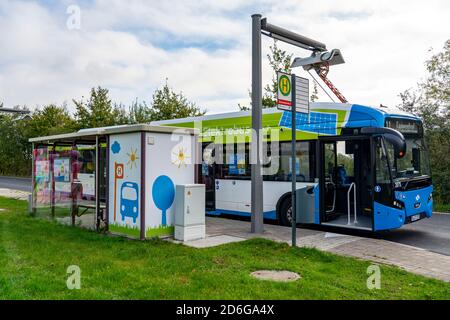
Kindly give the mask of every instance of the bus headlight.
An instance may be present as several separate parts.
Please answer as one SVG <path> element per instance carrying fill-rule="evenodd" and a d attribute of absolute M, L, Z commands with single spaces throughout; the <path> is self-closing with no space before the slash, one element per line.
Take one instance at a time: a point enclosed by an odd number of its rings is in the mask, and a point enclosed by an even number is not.
<path fill-rule="evenodd" d="M 404 204 L 400 201 L 395 200 L 393 204 L 394 204 L 395 207 L 399 209 L 403 209 L 404 208 Z"/>
<path fill-rule="evenodd" d="M 428 198 L 428 202 L 432 201 L 433 197 L 431 192 Z"/>

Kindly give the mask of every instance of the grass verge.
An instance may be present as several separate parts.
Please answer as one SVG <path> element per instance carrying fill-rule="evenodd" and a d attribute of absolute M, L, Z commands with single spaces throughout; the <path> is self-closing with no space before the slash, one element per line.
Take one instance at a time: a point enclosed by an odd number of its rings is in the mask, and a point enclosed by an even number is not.
<path fill-rule="evenodd" d="M 27 202 L 0 198 L 0 222 L 0 299 L 447 299 L 450 295 L 450 284 L 416 275 L 389 266 L 381 266 L 381 290 L 368 290 L 366 284 L 368 276 L 367 269 L 371 263 L 304 248 L 292 248 L 287 245 L 261 239 L 257 239 L 205 249 L 196 249 L 160 240 L 141 242 L 118 237 L 109 237 L 77 228 L 61 225 L 51 221 L 33 218 L 26 214 Z M 259 269 L 288 270 L 301 274 L 302 280 L 291 283 L 279 283 L 255 280 L 249 274 Z M 68 276 L 67 269 L 71 264 L 81 267 L 81 290 L 68 290 L 66 284 Z"/>
<path fill-rule="evenodd" d="M 448 213 L 450 213 L 450 204 L 434 204 L 434 208 L 433 208 L 435 212 Z"/>

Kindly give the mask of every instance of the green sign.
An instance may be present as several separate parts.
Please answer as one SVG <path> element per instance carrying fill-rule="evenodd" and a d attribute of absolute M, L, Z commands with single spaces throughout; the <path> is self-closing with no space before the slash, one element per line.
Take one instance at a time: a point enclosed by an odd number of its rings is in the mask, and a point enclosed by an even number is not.
<path fill-rule="evenodd" d="M 280 92 L 283 96 L 287 96 L 291 94 L 292 87 L 290 78 L 286 75 L 282 75 L 280 78 L 278 86 L 279 86 L 279 90 Z"/>

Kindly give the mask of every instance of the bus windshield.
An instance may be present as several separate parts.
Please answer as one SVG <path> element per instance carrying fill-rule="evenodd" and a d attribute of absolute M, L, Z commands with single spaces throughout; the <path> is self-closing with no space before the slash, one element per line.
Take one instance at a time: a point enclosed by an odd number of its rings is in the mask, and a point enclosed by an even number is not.
<path fill-rule="evenodd" d="M 393 179 L 396 180 L 407 178 L 423 176 L 430 176 L 430 168 L 428 155 L 428 151 L 423 138 L 419 137 L 410 136 L 405 139 L 407 146 L 406 155 L 402 158 L 398 158 L 394 150 L 394 146 L 389 142 L 386 143 L 390 165 Z"/>

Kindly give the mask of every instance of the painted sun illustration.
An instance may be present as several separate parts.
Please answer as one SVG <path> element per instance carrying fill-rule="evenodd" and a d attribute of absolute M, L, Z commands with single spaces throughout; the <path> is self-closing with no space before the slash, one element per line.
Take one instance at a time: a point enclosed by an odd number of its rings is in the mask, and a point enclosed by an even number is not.
<path fill-rule="evenodd" d="M 127 163 L 130 167 L 130 169 L 134 169 L 132 168 L 135 167 L 137 168 L 137 160 L 140 158 L 137 155 L 137 149 L 131 149 L 131 152 L 129 153 L 127 153 L 127 155 L 129 159 Z"/>
<path fill-rule="evenodd" d="M 186 150 L 188 149 L 182 148 L 181 148 L 177 151 L 179 152 L 173 152 L 173 158 L 174 160 L 172 162 L 173 164 L 178 166 L 179 169 L 183 164 L 186 168 L 187 166 L 186 160 L 189 158 L 191 158 L 186 154 Z"/>

